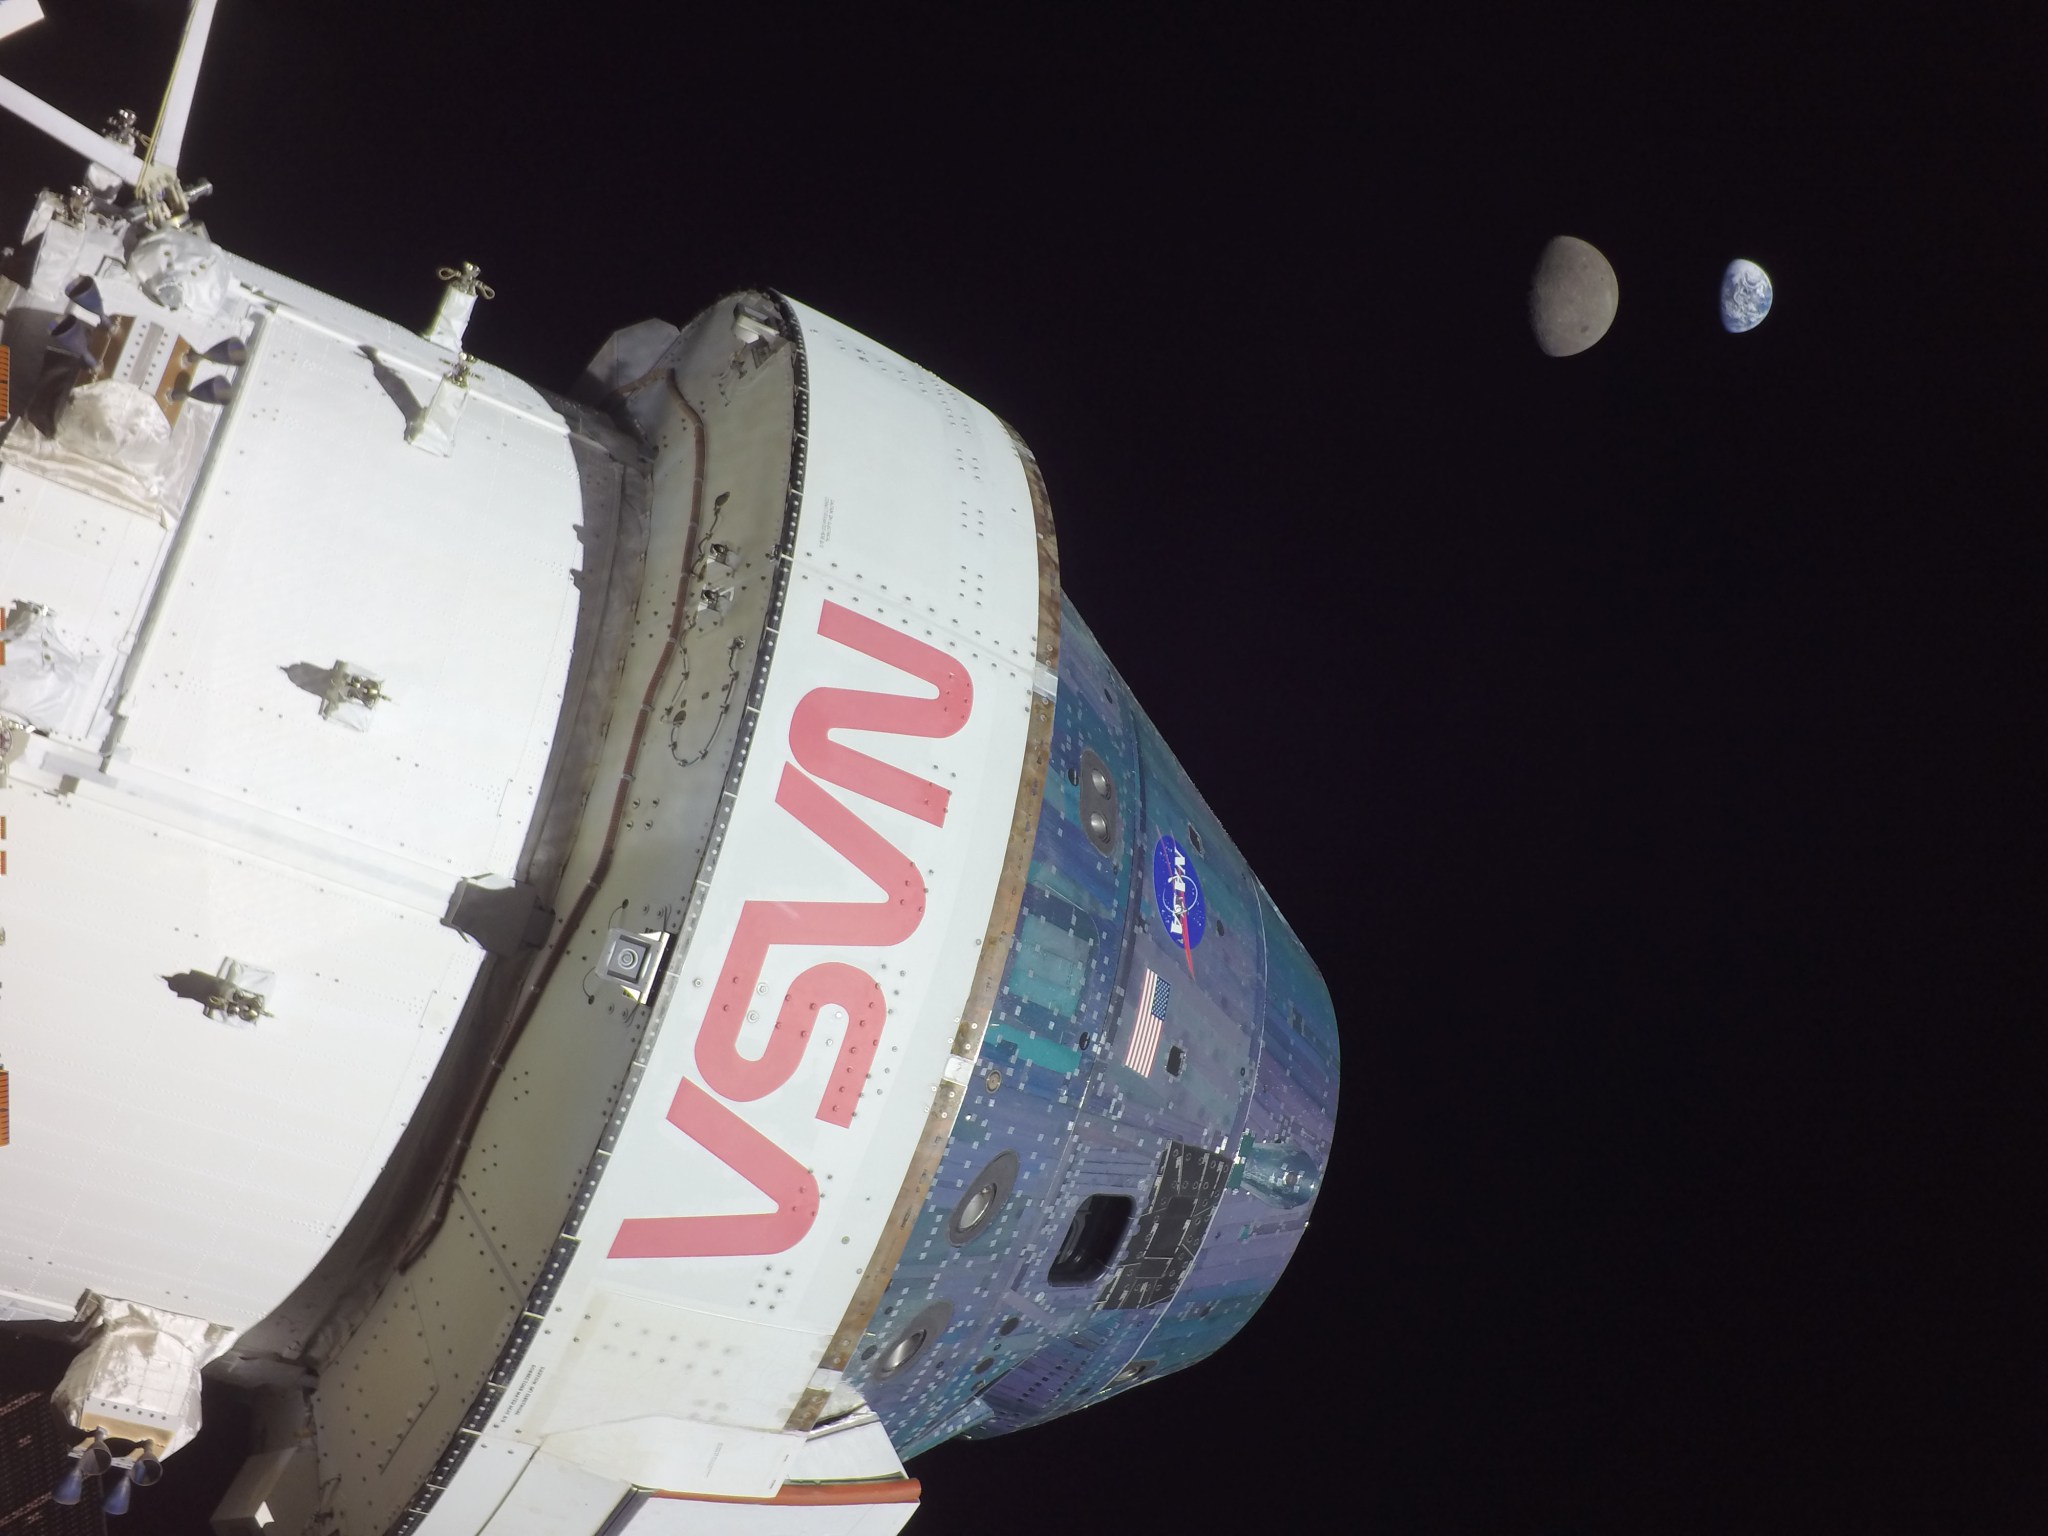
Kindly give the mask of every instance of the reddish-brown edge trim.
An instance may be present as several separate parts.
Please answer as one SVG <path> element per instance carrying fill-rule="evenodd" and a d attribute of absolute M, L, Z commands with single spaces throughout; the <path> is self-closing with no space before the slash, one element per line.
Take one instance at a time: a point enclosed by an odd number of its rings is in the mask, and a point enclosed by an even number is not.
<path fill-rule="evenodd" d="M 712 1495 L 647 1489 L 650 1498 L 710 1503 L 779 1506 L 836 1506 L 916 1503 L 921 1497 L 921 1484 L 917 1479 L 906 1477 L 869 1482 L 800 1484 L 787 1483 L 771 1498 Z"/>

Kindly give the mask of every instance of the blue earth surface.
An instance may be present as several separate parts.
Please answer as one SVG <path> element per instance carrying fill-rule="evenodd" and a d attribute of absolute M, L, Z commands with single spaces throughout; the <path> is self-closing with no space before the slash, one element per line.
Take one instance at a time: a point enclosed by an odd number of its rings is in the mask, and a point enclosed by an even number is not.
<path fill-rule="evenodd" d="M 1745 259 L 1737 259 L 1730 262 L 1723 275 L 1720 292 L 1720 314 L 1725 330 L 1737 333 L 1754 329 L 1768 314 L 1772 305 L 1773 291 L 1769 277 L 1759 265 Z"/>

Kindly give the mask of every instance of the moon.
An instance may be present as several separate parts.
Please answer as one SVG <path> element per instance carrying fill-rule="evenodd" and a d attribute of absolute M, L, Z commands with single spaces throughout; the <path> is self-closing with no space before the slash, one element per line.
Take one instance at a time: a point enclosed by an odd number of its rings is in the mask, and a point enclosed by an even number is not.
<path fill-rule="evenodd" d="M 1539 347 L 1547 356 L 1560 357 L 1581 353 L 1600 341 L 1613 323 L 1618 304 L 1618 283 L 1611 265 L 1599 250 L 1586 241 L 1570 236 L 1556 236 L 1545 246 L 1532 278 L 1529 299 L 1531 324 Z"/>
<path fill-rule="evenodd" d="M 1721 321 L 1725 329 L 1732 333 L 1746 332 L 1758 326 L 1769 313 L 1773 299 L 1773 288 L 1767 273 L 1757 264 L 1746 259 L 1737 258 L 1729 263 L 1722 277 L 1719 305 Z"/>

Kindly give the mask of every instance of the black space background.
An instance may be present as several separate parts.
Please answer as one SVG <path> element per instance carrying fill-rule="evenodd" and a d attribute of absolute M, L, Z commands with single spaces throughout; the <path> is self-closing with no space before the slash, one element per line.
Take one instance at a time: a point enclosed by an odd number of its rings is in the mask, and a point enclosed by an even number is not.
<path fill-rule="evenodd" d="M 1255 1322 L 1212 1362 L 1051 1427 L 921 1457 L 923 1535 L 1085 1531 L 2030 1532 L 2048 1529 L 2043 1013 L 2044 131 L 2038 6 L 1665 11 L 1632 22 L 1417 9 L 824 10 L 688 6 L 284 5 L 225 0 L 183 164 L 221 188 L 201 210 L 223 244 L 372 311 L 423 324 L 440 264 L 473 258 L 499 290 L 469 331 L 474 351 L 559 389 L 613 328 L 655 314 L 681 322 L 734 285 L 776 285 L 933 369 L 1017 425 L 1047 472 L 1070 592 L 1323 967 L 1337 1004 L 1347 1066 L 1336 1156 L 1302 1253 Z M 151 116 L 177 30 L 163 4 L 44 0 L 51 21 L 0 46 L 0 70 L 91 122 L 123 104 Z M 1615 328 L 1580 358 L 1542 358 L 1523 321 L 1527 273 L 1553 233 L 1592 239 L 1620 274 Z M 1778 305 L 1760 331 L 1731 338 L 1714 318 L 1718 271 L 1739 254 L 1771 271 Z M 77 176 L 68 154 L 0 125 L 5 207 Z M 174 1461 L 126 1528 L 204 1529 L 173 1504 L 205 1442 Z"/>

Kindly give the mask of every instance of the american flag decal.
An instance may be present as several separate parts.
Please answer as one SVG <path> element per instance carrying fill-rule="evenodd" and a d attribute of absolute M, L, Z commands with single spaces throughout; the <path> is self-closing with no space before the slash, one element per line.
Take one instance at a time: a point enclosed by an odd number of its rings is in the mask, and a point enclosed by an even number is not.
<path fill-rule="evenodd" d="M 1171 984 L 1148 968 L 1140 995 L 1138 1011 L 1124 1056 L 1124 1064 L 1140 1074 L 1149 1076 L 1156 1053 L 1170 998 Z"/>

